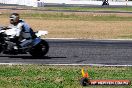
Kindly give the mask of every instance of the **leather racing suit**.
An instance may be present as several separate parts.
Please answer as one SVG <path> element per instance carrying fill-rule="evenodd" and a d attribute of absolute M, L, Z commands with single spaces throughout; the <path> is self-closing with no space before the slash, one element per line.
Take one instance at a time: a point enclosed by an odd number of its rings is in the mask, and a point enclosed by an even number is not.
<path fill-rule="evenodd" d="M 17 38 L 17 45 L 18 43 L 21 47 L 25 47 L 29 45 L 32 41 L 32 35 L 33 31 L 29 25 L 22 20 L 19 20 L 19 23 L 16 25 L 11 25 L 8 27 L 16 29 L 15 31 L 16 33 L 15 37 Z"/>

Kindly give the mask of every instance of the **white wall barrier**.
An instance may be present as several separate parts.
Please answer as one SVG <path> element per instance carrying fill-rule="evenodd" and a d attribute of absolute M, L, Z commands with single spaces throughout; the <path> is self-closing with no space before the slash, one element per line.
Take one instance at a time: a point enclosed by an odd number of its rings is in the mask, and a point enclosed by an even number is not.
<path fill-rule="evenodd" d="M 92 0 L 0 0 L 0 3 L 3 4 L 14 4 L 23 5 L 37 7 L 44 7 L 46 3 L 59 4 L 71 4 L 72 6 L 72 4 L 76 5 L 81 4 L 85 4 L 98 5 L 102 5 L 103 1 L 102 3 L 103 0 L 102 1 Z M 132 6 L 132 1 L 125 2 L 127 1 L 125 0 L 109 0 L 109 4 L 112 5 L 125 5 Z"/>

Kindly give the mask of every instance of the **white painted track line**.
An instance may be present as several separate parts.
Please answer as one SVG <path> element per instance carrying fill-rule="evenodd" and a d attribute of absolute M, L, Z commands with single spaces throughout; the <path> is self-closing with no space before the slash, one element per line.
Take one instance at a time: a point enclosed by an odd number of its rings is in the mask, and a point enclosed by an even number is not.
<path fill-rule="evenodd" d="M 108 40 L 113 41 L 111 40 L 115 41 L 118 40 L 116 41 L 120 40 L 118 41 L 132 41 L 132 39 L 91 39 L 87 38 L 89 39 L 76 38 L 44 38 L 42 39 L 47 39 L 60 40 L 94 40 L 92 41 L 96 40 L 99 41 L 97 40 L 101 41 L 99 40 L 106 41 L 110 41 Z"/>
<path fill-rule="evenodd" d="M 111 67 L 132 67 L 132 65 L 112 65 L 98 64 L 37 64 L 39 65 L 53 66 L 98 66 Z M 34 65 L 34 64 L 22 63 L 0 63 L 0 65 Z M 35 65 L 36 65 L 36 64 L 35 64 Z"/>

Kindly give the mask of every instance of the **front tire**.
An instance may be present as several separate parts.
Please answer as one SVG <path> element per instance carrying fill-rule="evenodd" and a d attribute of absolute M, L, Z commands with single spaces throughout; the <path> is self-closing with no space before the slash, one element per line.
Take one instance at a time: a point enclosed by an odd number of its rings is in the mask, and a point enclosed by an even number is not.
<path fill-rule="evenodd" d="M 49 46 L 48 42 L 47 42 L 44 40 L 41 41 L 41 42 L 30 51 L 30 54 L 34 57 L 41 57 L 45 56 L 48 52 L 49 50 Z"/>

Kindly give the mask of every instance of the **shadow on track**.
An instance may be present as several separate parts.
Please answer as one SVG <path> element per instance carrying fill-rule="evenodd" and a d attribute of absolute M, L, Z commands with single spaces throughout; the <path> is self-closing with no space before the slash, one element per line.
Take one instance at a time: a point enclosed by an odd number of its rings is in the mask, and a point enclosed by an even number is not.
<path fill-rule="evenodd" d="M 0 56 L 0 57 L 4 57 L 15 58 L 30 59 L 47 59 L 60 58 L 68 58 L 66 57 L 51 57 L 47 56 L 39 57 L 25 56 L 15 56 L 9 55 L 11 56 Z"/>

